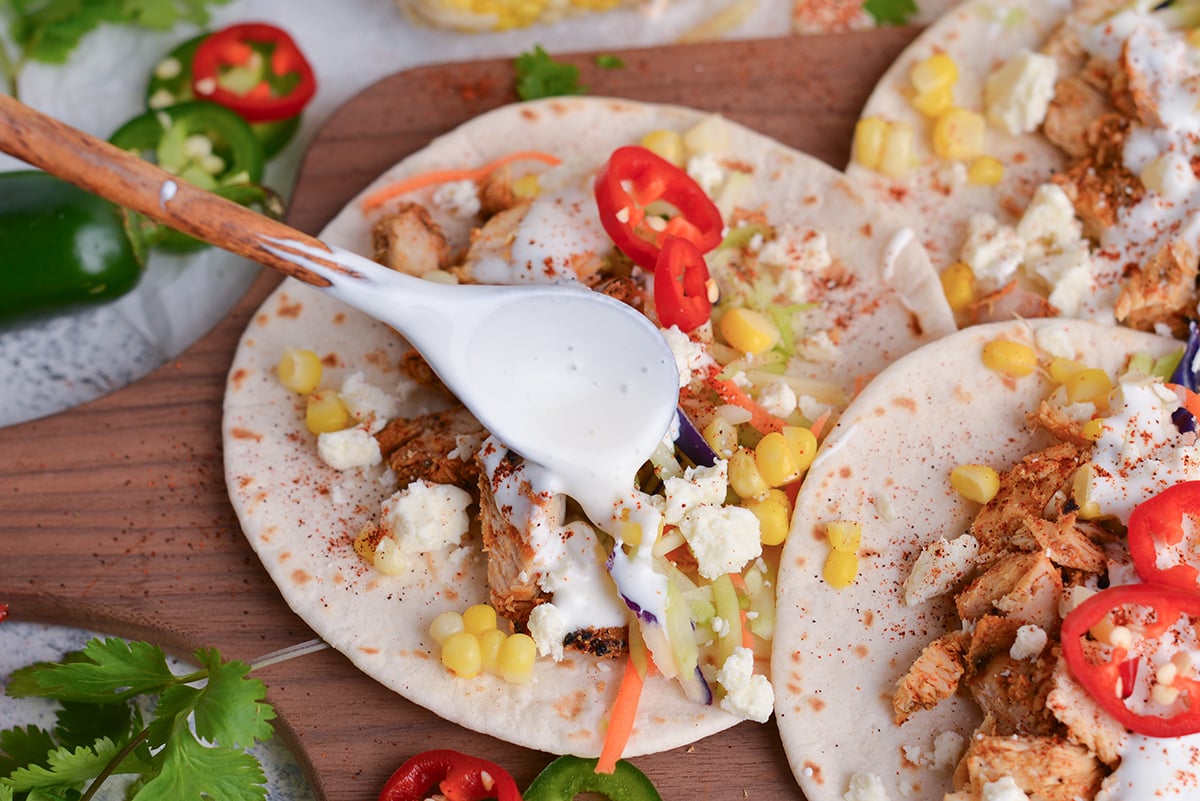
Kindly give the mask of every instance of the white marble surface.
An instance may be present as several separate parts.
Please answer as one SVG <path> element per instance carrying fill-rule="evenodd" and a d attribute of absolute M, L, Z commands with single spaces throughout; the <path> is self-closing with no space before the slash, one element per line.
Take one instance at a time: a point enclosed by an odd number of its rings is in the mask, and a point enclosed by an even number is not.
<path fill-rule="evenodd" d="M 142 282 L 132 293 L 110 305 L 0 331 L 0 427 L 60 412 L 125 386 L 172 359 L 212 328 L 247 289 L 258 267 L 221 251 L 211 250 L 187 257 L 154 253 Z M 269 170 L 267 183 L 282 191 L 289 190 L 304 148 L 322 122 L 345 100 L 383 76 L 421 64 L 517 55 L 539 43 L 552 54 L 582 50 L 645 46 L 674 42 L 690 28 L 728 5 L 731 0 L 677 0 L 653 17 L 633 8 L 610 13 L 576 17 L 557 24 L 492 34 L 465 34 L 420 27 L 410 22 L 390 0 L 238 0 L 217 9 L 213 25 L 264 19 L 291 31 L 317 69 L 319 92 L 307 111 L 301 133 Z M 108 25 L 87 36 L 66 66 L 29 65 L 21 77 L 20 96 L 27 104 L 104 139 L 119 125 L 142 110 L 143 89 L 151 68 L 164 53 L 196 32 L 182 27 L 164 34 Z M 785 34 L 789 28 L 789 0 L 758 0 L 755 12 L 728 37 L 746 38 Z M 0 154 L 0 170 L 24 168 L 18 161 Z M 21 269 L 21 265 L 2 265 L 2 269 Z"/>
<path fill-rule="evenodd" d="M 39 661 L 60 661 L 68 652 L 80 650 L 90 638 L 109 635 L 67 627 L 7 621 L 0 625 L 0 686 L 7 685 L 7 678 L 14 670 Z M 273 738 L 254 747 L 251 751 L 260 761 L 267 779 L 266 785 L 268 801 L 315 801 L 315 795 L 309 786 L 295 757 L 281 740 Z M 47 729 L 53 729 L 57 705 L 48 699 L 34 698 L 12 698 L 2 694 L 0 698 L 0 729 L 32 725 Z M 121 782 L 114 780 L 94 797 L 99 801 L 115 801 L 124 797 Z M 169 659 L 170 668 L 178 674 L 187 670 L 184 663 Z"/>

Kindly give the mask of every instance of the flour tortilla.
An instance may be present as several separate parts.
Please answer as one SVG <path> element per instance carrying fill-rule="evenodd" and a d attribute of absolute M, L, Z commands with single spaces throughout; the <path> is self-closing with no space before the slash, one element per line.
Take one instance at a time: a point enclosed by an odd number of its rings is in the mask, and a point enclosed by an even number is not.
<path fill-rule="evenodd" d="M 1038 187 L 1065 163 L 1062 152 L 1038 132 L 1012 135 L 989 123 L 985 136 L 986 152 L 1004 164 L 1004 178 L 998 186 L 968 186 L 962 174 L 955 175 L 955 166 L 933 155 L 930 144 L 931 121 L 911 106 L 911 66 L 937 53 L 948 53 L 959 66 L 954 96 L 957 105 L 982 113 L 983 88 L 988 74 L 1024 48 L 1036 51 L 1072 8 L 1070 0 L 966 0 L 931 24 L 905 49 L 881 79 L 863 107 L 860 118 L 879 117 L 913 126 L 916 165 L 903 176 L 892 178 L 852 162 L 845 168 L 848 175 L 861 183 L 875 199 L 900 213 L 917 233 L 938 273 L 958 261 L 970 215 L 982 212 L 994 216 L 1003 224 L 1014 225 Z"/>
<path fill-rule="evenodd" d="M 380 468 L 339 473 L 322 464 L 303 421 L 303 401 L 279 385 L 274 369 L 285 347 L 311 348 L 326 358 L 325 386 L 338 387 L 346 374 L 362 370 L 368 382 L 387 389 L 403 382 L 397 366 L 406 344 L 388 328 L 304 285 L 289 279 L 264 303 L 242 337 L 229 376 L 223 424 L 227 481 L 231 499 L 247 538 L 291 607 L 324 639 L 374 679 L 452 722 L 527 747 L 554 753 L 598 754 L 623 663 L 571 654 L 561 663 L 539 659 L 531 684 L 513 685 L 490 675 L 458 680 L 442 667 L 427 627 L 437 613 L 487 601 L 485 562 L 476 534 L 456 550 L 429 555 L 421 568 L 403 576 L 384 576 L 358 559 L 350 544 L 356 532 L 378 514 L 380 502 L 395 490 Z M 953 330 L 953 321 L 923 250 L 866 201 L 835 169 L 732 123 L 730 154 L 758 172 L 742 204 L 763 207 L 773 223 L 814 221 L 827 232 L 832 249 L 845 264 L 849 281 L 825 300 L 844 328 L 841 361 L 829 368 L 845 387 L 918 345 Z M 363 192 L 429 170 L 475 166 L 515 150 L 536 149 L 600 164 L 613 149 L 658 128 L 685 129 L 708 116 L 696 110 L 601 98 L 570 98 L 515 105 L 486 114 L 442 137 L 389 171 Z M 734 715 L 687 701 L 677 684 L 650 678 L 626 756 L 655 752 L 687 744 L 740 722 Z M 370 253 L 370 225 L 353 202 L 322 231 L 322 240 L 362 253 Z M 414 414 L 437 407 L 438 398 L 416 391 L 401 414 Z M 446 220 L 451 237 L 465 237 L 467 228 Z"/>
<path fill-rule="evenodd" d="M 879 775 L 890 798 L 912 801 L 939 801 L 952 789 L 950 771 L 916 763 L 932 756 L 936 736 L 950 730 L 967 738 L 980 720 L 978 708 L 959 694 L 897 726 L 892 721 L 891 697 L 897 682 L 925 645 L 957 624 L 951 596 L 944 596 L 913 607 L 904 606 L 902 584 L 921 549 L 938 538 L 952 539 L 966 530 L 978 506 L 961 498 L 949 485 L 949 472 L 962 463 L 985 463 L 1001 471 L 1051 441 L 1046 433 L 1032 433 L 1024 418 L 1052 386 L 1038 374 L 1012 380 L 984 367 L 979 354 L 985 342 L 1002 337 L 1022 342 L 1067 342 L 1081 362 L 1114 372 L 1136 351 L 1158 356 L 1180 349 L 1179 341 L 1084 321 L 1044 319 L 977 325 L 909 354 L 880 374 L 847 409 L 822 448 L 800 492 L 792 528 L 781 559 L 777 600 L 778 623 L 772 657 L 777 721 L 792 769 L 809 801 L 840 801 L 852 774 L 863 772 Z M 839 592 L 820 578 L 828 550 L 822 531 L 828 520 L 851 519 L 864 524 L 859 575 L 853 584 Z"/>

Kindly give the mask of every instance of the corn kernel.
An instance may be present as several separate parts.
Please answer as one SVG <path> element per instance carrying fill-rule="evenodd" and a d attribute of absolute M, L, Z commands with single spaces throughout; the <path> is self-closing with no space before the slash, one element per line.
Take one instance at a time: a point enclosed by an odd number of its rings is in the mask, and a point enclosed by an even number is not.
<path fill-rule="evenodd" d="M 352 543 L 353 548 L 357 556 L 368 564 L 373 564 L 376 548 L 382 537 L 380 530 L 371 523 L 359 530 Z"/>
<path fill-rule="evenodd" d="M 768 351 L 779 341 L 780 335 L 779 329 L 768 316 L 756 310 L 743 307 L 736 307 L 722 315 L 718 324 L 720 332 L 726 343 L 741 353 L 757 355 Z"/>
<path fill-rule="evenodd" d="M 640 523 L 629 521 L 622 521 L 620 525 L 620 536 L 622 542 L 631 546 L 637 546 L 641 544 L 643 539 L 643 532 Z"/>
<path fill-rule="evenodd" d="M 791 510 L 786 493 L 779 489 L 771 489 L 762 497 L 745 501 L 743 505 L 753 513 L 759 521 L 760 539 L 764 546 L 778 545 L 784 542 L 789 532 Z"/>
<path fill-rule="evenodd" d="M 1047 370 L 1050 377 L 1055 383 L 1061 384 L 1065 383 L 1070 376 L 1079 371 L 1085 368 L 1085 365 L 1075 360 L 1059 357 L 1053 357 L 1047 367 Z"/>
<path fill-rule="evenodd" d="M 512 188 L 515 197 L 519 199 L 529 199 L 536 198 L 541 192 L 540 180 L 538 175 L 534 173 L 530 173 L 522 176 L 513 181 Z"/>
<path fill-rule="evenodd" d="M 744 447 L 739 447 L 730 455 L 728 467 L 730 486 L 738 496 L 744 499 L 756 498 L 764 494 L 771 488 L 760 472 L 754 452 Z"/>
<path fill-rule="evenodd" d="M 953 58 L 945 53 L 936 53 L 915 63 L 911 68 L 909 74 L 910 83 L 919 94 L 928 92 L 935 89 L 954 86 L 958 79 L 958 70 L 957 65 Z"/>
<path fill-rule="evenodd" d="M 910 102 L 913 107 L 924 116 L 934 118 L 938 116 L 953 106 L 953 89 L 951 85 L 946 85 L 921 92 L 913 96 Z"/>
<path fill-rule="evenodd" d="M 995 469 L 987 465 L 977 464 L 965 464 L 954 468 L 951 472 L 950 479 L 951 485 L 962 497 L 978 503 L 985 504 L 992 500 L 998 492 L 1000 483 L 999 475 Z"/>
<path fill-rule="evenodd" d="M 1093 442 L 1098 441 L 1102 435 L 1104 430 L 1104 422 L 1103 418 L 1093 418 L 1084 423 L 1081 429 L 1081 432 L 1084 438 Z"/>
<path fill-rule="evenodd" d="M 489 630 L 497 628 L 497 614 L 494 608 L 488 604 L 476 604 L 467 608 L 462 614 L 463 626 L 465 630 L 477 635 Z"/>
<path fill-rule="evenodd" d="M 993 156 L 983 155 L 972 160 L 968 166 L 967 177 L 968 184 L 976 186 L 997 186 L 1003 179 L 1005 171 L 1003 163 Z"/>
<path fill-rule="evenodd" d="M 684 145 L 682 136 L 677 132 L 664 129 L 659 129 L 646 134 L 641 141 L 641 145 L 677 167 L 682 167 L 686 162 Z"/>
<path fill-rule="evenodd" d="M 801 469 L 786 438 L 779 432 L 772 432 L 763 436 L 755 448 L 755 459 L 759 473 L 769 486 L 777 487 L 794 480 L 800 476 Z"/>
<path fill-rule="evenodd" d="M 1099 405 L 1106 404 L 1109 393 L 1113 389 L 1111 380 L 1105 371 L 1097 368 L 1083 368 L 1070 375 L 1063 384 L 1069 401 L 1073 403 L 1093 403 Z"/>
<path fill-rule="evenodd" d="M 877 169 L 881 173 L 891 177 L 900 177 L 907 173 L 914 164 L 914 146 L 915 132 L 910 124 L 897 122 L 889 125 L 883 144 Z"/>
<path fill-rule="evenodd" d="M 843 520 L 834 520 L 826 524 L 825 531 L 827 540 L 833 550 L 853 553 L 857 552 L 861 544 L 862 524 L 855 521 Z"/>
<path fill-rule="evenodd" d="M 824 565 L 823 576 L 826 582 L 835 589 L 841 589 L 853 583 L 858 573 L 859 558 L 856 552 L 837 550 L 831 550 Z"/>
<path fill-rule="evenodd" d="M 376 545 L 371 562 L 375 569 L 386 575 L 400 575 L 407 572 L 410 561 L 409 556 L 403 552 L 398 543 L 393 538 L 384 536 Z"/>
<path fill-rule="evenodd" d="M 442 646 L 441 660 L 443 665 L 457 676 L 463 678 L 472 678 L 478 675 L 482 668 L 482 661 L 480 643 L 478 638 L 475 634 L 465 631 L 461 631 L 450 636 Z"/>
<path fill-rule="evenodd" d="M 976 300 L 976 287 L 974 274 L 969 265 L 963 262 L 958 262 L 944 269 L 940 276 L 943 292 L 951 309 L 956 312 L 965 310 Z"/>
<path fill-rule="evenodd" d="M 531 678 L 537 650 L 536 642 L 528 634 L 518 633 L 506 638 L 500 647 L 497 657 L 497 667 L 501 676 L 510 683 L 519 684 L 527 683 Z"/>
<path fill-rule="evenodd" d="M 802 472 L 810 467 L 815 458 L 818 445 L 817 438 L 810 429 L 800 426 L 784 426 L 781 431 L 797 463 L 798 468 Z"/>
<path fill-rule="evenodd" d="M 879 117 L 866 117 L 856 123 L 853 140 L 853 158 L 855 162 L 868 169 L 874 169 L 878 168 L 889 126 L 887 121 Z"/>
<path fill-rule="evenodd" d="M 308 395 L 308 400 L 305 419 L 306 425 L 310 432 L 317 434 L 342 430 L 350 424 L 351 420 L 350 414 L 335 390 L 319 390 Z"/>
<path fill-rule="evenodd" d="M 285 348 L 277 367 L 278 379 L 284 387 L 300 394 L 306 395 L 314 391 L 319 384 L 322 376 L 322 365 L 319 357 L 315 352 L 305 349 Z"/>
<path fill-rule="evenodd" d="M 436 642 L 443 645 L 452 636 L 464 630 L 464 622 L 461 614 L 455 611 L 447 611 L 437 614 L 430 625 L 430 633 Z"/>
<path fill-rule="evenodd" d="M 1086 464 L 1075 471 L 1072 481 L 1072 497 L 1078 508 L 1077 518 L 1087 520 L 1099 518 L 1101 514 L 1098 504 L 1090 497 L 1090 484 L 1092 476 L 1091 467 Z"/>
<path fill-rule="evenodd" d="M 481 669 L 495 675 L 499 675 L 498 656 L 502 645 L 508 636 L 502 629 L 493 628 L 482 632 L 477 635 L 480 646 L 481 664 Z"/>
<path fill-rule="evenodd" d="M 1005 339 L 996 339 L 985 344 L 982 353 L 982 359 L 985 366 L 992 370 L 1014 378 L 1026 376 L 1033 372 L 1037 363 L 1037 355 L 1033 348 L 1025 344 Z"/>
<path fill-rule="evenodd" d="M 983 150 L 986 122 L 982 114 L 962 108 L 952 107 L 938 116 L 934 122 L 932 134 L 932 147 L 935 155 L 945 160 L 969 160 L 981 154 Z"/>
<path fill-rule="evenodd" d="M 728 459 L 738 444 L 736 426 L 717 415 L 705 426 L 701 433 L 707 443 L 719 457 Z"/>

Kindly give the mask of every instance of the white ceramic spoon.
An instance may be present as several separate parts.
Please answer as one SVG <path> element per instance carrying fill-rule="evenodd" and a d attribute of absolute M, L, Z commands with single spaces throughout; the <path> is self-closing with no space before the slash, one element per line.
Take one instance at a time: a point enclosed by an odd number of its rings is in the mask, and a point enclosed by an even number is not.
<path fill-rule="evenodd" d="M 657 328 L 635 309 L 600 293 L 567 286 L 527 286 L 443 285 L 395 272 L 357 254 L 327 245 L 310 236 L 178 179 L 148 162 L 0 94 L 0 149 L 86 190 L 192 236 L 320 288 L 401 332 L 422 354 L 444 382 L 483 425 L 509 447 L 574 485 L 592 475 L 607 483 L 631 477 L 661 441 L 674 418 L 678 397 L 678 372 L 671 352 Z"/>

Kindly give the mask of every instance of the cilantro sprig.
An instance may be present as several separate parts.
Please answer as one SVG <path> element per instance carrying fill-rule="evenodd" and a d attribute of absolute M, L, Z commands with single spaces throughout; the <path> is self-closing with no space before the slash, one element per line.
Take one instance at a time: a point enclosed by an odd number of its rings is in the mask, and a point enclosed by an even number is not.
<path fill-rule="evenodd" d="M 6 21 L 8 34 L 15 49 L 13 54 L 0 40 L 0 69 L 12 95 L 17 96 L 18 78 L 25 65 L 31 61 L 62 65 L 87 34 L 104 24 L 129 25 L 157 31 L 168 31 L 180 23 L 207 24 L 210 18 L 210 7 L 227 4 L 231 0 L 0 0 L 0 14 Z"/>
<path fill-rule="evenodd" d="M 894 26 L 904 25 L 914 17 L 918 10 L 915 0 L 864 0 L 863 5 L 864 10 L 873 18 L 877 25 Z"/>
<path fill-rule="evenodd" d="M 514 60 L 515 86 L 516 93 L 521 100 L 528 100 L 557 96 L 587 94 L 587 87 L 580 83 L 580 69 L 574 64 L 557 60 L 551 56 L 539 45 L 535 45 L 533 50 L 523 52 Z M 594 57 L 595 64 L 602 69 L 621 69 L 626 65 L 621 58 L 613 54 L 601 53 Z"/>
<path fill-rule="evenodd" d="M 61 702 L 54 728 L 16 727 L 0 731 L 0 801 L 56 799 L 88 801 L 108 778 L 118 773 L 134 777 L 128 798 L 138 801 L 176 801 L 205 798 L 214 801 L 260 801 L 265 798 L 265 775 L 258 760 L 244 750 L 273 736 L 274 709 L 265 701 L 266 685 L 248 676 L 252 666 L 238 660 L 224 661 L 215 648 L 201 648 L 193 654 L 199 669 L 183 675 L 174 675 L 161 648 L 149 643 L 97 637 L 59 663 L 36 663 L 11 674 L 6 692 L 13 697 L 43 697 Z M 144 721 L 141 702 L 148 697 L 155 699 L 151 719 Z"/>

